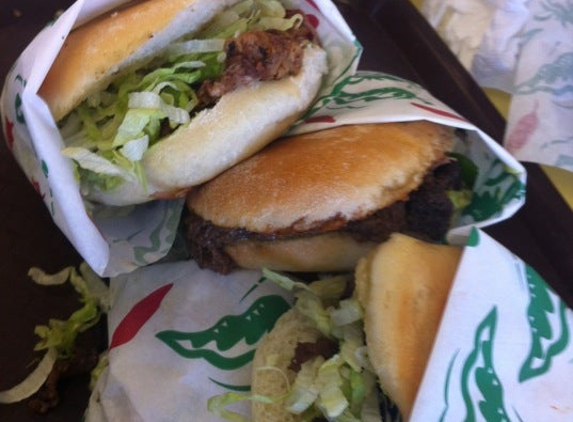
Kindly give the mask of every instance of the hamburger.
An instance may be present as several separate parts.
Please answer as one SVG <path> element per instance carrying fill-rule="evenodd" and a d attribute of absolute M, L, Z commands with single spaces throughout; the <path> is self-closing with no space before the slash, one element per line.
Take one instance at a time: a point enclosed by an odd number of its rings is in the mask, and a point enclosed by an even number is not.
<path fill-rule="evenodd" d="M 71 31 L 39 90 L 59 127 L 65 146 L 62 153 L 74 161 L 83 196 L 90 200 L 110 205 L 124 205 L 140 203 L 155 199 L 180 197 L 192 186 L 202 183 L 257 151 L 284 132 L 311 104 L 327 71 L 327 56 L 308 17 L 299 10 L 289 10 L 278 0 L 147 0 L 131 2 L 82 25 Z"/>
<path fill-rule="evenodd" d="M 313 272 L 348 271 L 355 267 L 357 260 L 395 232 L 407 233 L 426 240 L 442 241 L 453 222 L 457 209 L 465 203 L 471 188 L 464 184 L 462 167 L 457 159 L 449 154 L 457 136 L 453 128 L 426 121 L 349 125 L 279 139 L 251 157 L 206 183 L 191 190 L 187 197 L 188 214 L 186 222 L 190 255 L 200 266 L 222 273 L 227 273 L 238 267 L 249 268 L 267 268 L 280 271 Z"/>
<path fill-rule="evenodd" d="M 280 422 L 309 420 L 352 421 L 408 420 L 427 362 L 462 252 L 460 247 L 425 242 L 402 234 L 395 234 L 359 261 L 352 280 L 342 278 L 321 280 L 300 288 L 295 306 L 280 317 L 274 327 L 259 344 L 253 360 L 252 397 L 266 396 L 269 400 L 252 400 L 253 421 Z"/>

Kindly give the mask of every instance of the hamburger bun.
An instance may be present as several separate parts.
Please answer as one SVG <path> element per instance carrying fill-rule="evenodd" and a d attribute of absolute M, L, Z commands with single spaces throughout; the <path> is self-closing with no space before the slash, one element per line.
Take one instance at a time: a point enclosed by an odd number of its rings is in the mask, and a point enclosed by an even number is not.
<path fill-rule="evenodd" d="M 399 409 L 404 419 L 408 420 L 432 347 L 451 286 L 460 260 L 462 249 L 455 246 L 433 244 L 400 234 L 394 234 L 388 241 L 378 246 L 366 256 L 360 259 L 355 271 L 355 282 L 354 297 L 360 304 L 363 311 L 363 326 L 370 365 L 368 369 L 374 373 L 381 389 Z M 270 332 L 264 337 L 256 351 L 253 363 L 252 384 L 252 393 L 275 397 L 286 397 L 296 378 L 296 373 L 289 369 L 298 343 L 317 341 L 322 335 L 313 320 L 304 314 L 295 306 L 281 317 Z M 253 421 L 302 421 L 302 416 L 291 413 L 286 409 L 284 399 L 269 405 L 255 401 L 252 405 Z M 274 362 L 273 367 L 281 371 L 267 369 L 270 362 Z"/>
<path fill-rule="evenodd" d="M 380 242 L 358 240 L 351 234 L 340 229 L 401 201 L 407 201 L 411 193 L 420 186 L 428 172 L 446 160 L 446 154 L 454 145 L 454 133 L 452 128 L 425 121 L 413 122 L 349 125 L 280 139 L 263 150 L 206 183 L 192 190 L 187 197 L 187 207 L 197 218 L 223 230 L 240 230 L 253 234 L 222 246 L 225 252 L 239 267 L 252 268 L 268 267 L 275 270 L 296 271 L 338 271 L 353 269 L 358 259 Z M 191 249 L 200 241 L 197 233 L 189 230 Z"/>
<path fill-rule="evenodd" d="M 369 352 L 369 357 L 382 389 L 395 402 L 405 419 L 408 420 L 434 341 L 449 292 L 458 267 L 462 249 L 455 246 L 428 243 L 400 234 L 395 234 L 385 243 L 359 262 L 356 271 L 356 282 L 355 293 L 364 310 L 364 329 Z"/>
<path fill-rule="evenodd" d="M 191 187 L 206 181 L 257 151 L 283 133 L 310 106 L 320 87 L 327 70 L 326 52 L 316 44 L 310 43 L 304 47 L 301 71 L 296 74 L 279 79 L 254 82 L 223 95 L 214 106 L 201 111 L 187 123 L 151 147 L 142 158 L 141 165 L 146 178 L 147 187 L 138 180 L 128 180 L 115 189 L 103 190 L 93 186 L 83 186 L 83 192 L 88 199 L 111 205 L 124 205 L 144 202 L 154 199 L 180 197 Z M 133 3 L 108 13 L 75 29 L 70 33 L 42 85 L 38 93 L 46 102 L 55 120 L 59 122 L 86 99 L 100 92 L 120 76 L 149 62 L 174 41 L 191 36 L 205 26 L 217 13 L 239 2 L 239 0 L 148 0 Z"/>

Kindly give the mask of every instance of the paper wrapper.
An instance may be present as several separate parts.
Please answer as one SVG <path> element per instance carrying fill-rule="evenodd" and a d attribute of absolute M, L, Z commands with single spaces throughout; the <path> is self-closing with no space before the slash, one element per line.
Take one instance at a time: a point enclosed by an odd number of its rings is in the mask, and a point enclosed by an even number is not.
<path fill-rule="evenodd" d="M 496 88 L 512 95 L 508 116 L 507 129 L 504 139 L 504 146 L 519 160 L 551 165 L 573 171 L 573 3 L 568 0 L 512 0 L 500 1 L 472 0 L 424 0 L 423 12 L 465 66 L 482 86 Z"/>
<path fill-rule="evenodd" d="M 260 339 L 292 302 L 292 298 L 255 271 L 241 271 L 225 277 L 197 268 L 193 262 L 150 266 L 111 281 L 113 305 L 109 318 L 110 341 L 109 366 L 100 379 L 91 399 L 86 422 L 121 421 L 185 421 L 189 420 L 222 421 L 207 410 L 207 400 L 215 395 L 230 392 L 248 393 L 252 366 L 250 359 Z M 573 386 L 567 381 L 573 377 L 571 331 L 573 327 L 573 313 L 534 270 L 479 229 L 473 229 L 468 239 L 411 417 L 410 422 L 447 421 L 570 421 L 573 416 L 571 401 Z M 251 403 L 245 401 L 233 404 L 232 410 L 249 417 Z"/>
<path fill-rule="evenodd" d="M 448 234 L 449 242 L 462 243 L 472 226 L 484 227 L 510 217 L 523 205 L 525 198 L 526 173 L 522 165 L 486 134 L 463 117 L 432 96 L 418 84 L 385 73 L 359 71 L 342 79 L 334 85 L 330 93 L 319 98 L 302 122 L 291 129 L 291 134 L 327 129 L 338 125 L 421 120 L 427 120 L 465 130 L 466 137 L 458 140 L 454 150 L 470 158 L 480 169 L 474 188 L 472 203 L 465 209 Z"/>
<path fill-rule="evenodd" d="M 63 141 L 46 105 L 36 93 L 68 34 L 72 28 L 124 2 L 116 0 L 100 0 L 88 1 L 78 0 L 55 21 L 51 23 L 36 37 L 19 58 L 7 76 L 0 101 L 3 129 L 9 148 L 29 179 L 43 199 L 54 221 L 80 254 L 97 273 L 103 276 L 114 276 L 157 261 L 167 254 L 175 238 L 182 208 L 183 201 L 155 201 L 147 204 L 128 207 L 110 207 L 84 204 L 74 177 L 71 161 L 61 155 Z M 284 2 L 291 8 L 298 8 L 315 17 L 317 31 L 328 54 L 330 70 L 324 84 L 325 93 L 340 78 L 355 71 L 362 50 L 336 7 L 328 0 L 289 0 Z"/>
<path fill-rule="evenodd" d="M 464 251 L 457 275 L 448 300 L 441 324 L 411 417 L 411 422 L 444 421 L 571 421 L 573 417 L 573 386 L 569 381 L 573 376 L 571 333 L 573 329 L 573 313 L 539 275 L 536 271 L 483 232 L 474 230 Z"/>
<path fill-rule="evenodd" d="M 206 422 L 222 420 L 207 411 L 207 399 L 226 392 L 248 393 L 251 379 L 251 362 L 256 345 L 264 334 L 273 326 L 277 318 L 291 306 L 292 298 L 288 292 L 262 277 L 259 271 L 238 271 L 229 276 L 221 276 L 207 270 L 200 270 L 193 261 L 166 264 L 156 264 L 111 280 L 112 310 L 108 317 L 110 344 L 108 369 L 103 373 L 91 398 L 86 422 L 121 421 L 202 421 Z M 248 413 L 248 405 L 244 402 L 235 410 Z"/>

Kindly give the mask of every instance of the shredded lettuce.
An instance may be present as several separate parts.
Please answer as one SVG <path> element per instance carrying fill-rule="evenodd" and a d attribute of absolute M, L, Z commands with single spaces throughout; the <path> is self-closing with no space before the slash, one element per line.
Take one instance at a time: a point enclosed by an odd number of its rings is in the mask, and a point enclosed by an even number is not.
<path fill-rule="evenodd" d="M 35 333 L 41 338 L 33 350 L 46 350 L 45 355 L 32 373 L 20 383 L 8 390 L 0 392 L 0 403 L 14 403 L 25 399 L 37 392 L 47 379 L 56 361 L 70 357 L 77 337 L 82 332 L 97 324 L 102 314 L 108 312 L 110 304 L 110 299 L 107 285 L 100 279 L 86 263 L 82 263 L 79 268 L 79 274 L 74 267 L 67 267 L 55 274 L 48 274 L 36 267 L 31 268 L 28 274 L 32 280 L 39 284 L 47 286 L 58 285 L 70 282 L 80 297 L 83 306 L 72 314 L 66 321 L 54 319 L 50 319 L 47 325 L 40 325 L 35 328 Z"/>
<path fill-rule="evenodd" d="M 363 311 L 355 298 L 344 299 L 332 304 L 332 297 L 326 298 L 330 305 L 325 305 L 321 297 L 306 290 L 297 296 L 296 309 L 311 318 L 316 326 L 325 336 L 336 340 L 340 346 L 337 354 L 322 362 L 320 356 L 312 361 L 319 366 L 313 379 L 309 380 L 308 374 L 298 373 L 295 382 L 295 386 L 301 382 L 298 378 L 305 377 L 303 384 L 312 386 L 311 391 L 317 391 L 317 397 L 312 404 L 312 408 L 331 421 L 345 422 L 362 421 L 362 412 L 367 412 L 370 401 L 369 397 L 377 394 L 372 389 L 377 379 L 373 372 L 367 354 L 362 321 Z M 303 396 L 293 388 L 287 400 L 289 410 L 303 406 L 306 410 L 310 407 L 306 401 L 302 401 L 301 397 L 308 398 Z M 376 409 L 377 419 L 370 419 L 380 421 L 379 411 Z"/>
<path fill-rule="evenodd" d="M 348 399 L 342 391 L 345 381 L 342 375 L 341 370 L 344 362 L 340 355 L 336 354 L 325 362 L 319 369 L 316 378 L 316 382 L 319 394 L 317 405 L 329 420 L 336 418 L 342 414 L 348 408 L 349 404 Z"/>
<path fill-rule="evenodd" d="M 51 347 L 46 353 L 38 365 L 34 370 L 27 378 L 17 385 L 8 390 L 2 391 L 0 393 L 0 403 L 6 404 L 15 403 L 29 397 L 39 390 L 48 377 L 57 359 L 57 350 Z"/>
<path fill-rule="evenodd" d="M 284 30 L 300 25 L 303 16 L 296 14 L 287 19 L 284 7 L 278 0 L 243 0 L 215 17 L 202 31 L 191 39 L 184 38 L 165 48 L 143 68 L 135 70 L 121 76 L 104 90 L 89 97 L 59 124 L 66 148 L 62 152 L 75 163 L 76 174 L 82 187 L 82 192 L 86 193 L 94 187 L 104 191 L 113 190 L 126 180 L 137 181 L 146 189 L 147 183 L 140 162 L 148 149 L 160 141 L 165 128 L 172 132 L 188 125 L 199 103 L 196 90 L 203 81 L 216 78 L 223 73 L 225 60 L 224 45 L 226 40 L 248 31 L 273 29 Z"/>
<path fill-rule="evenodd" d="M 305 362 L 302 364 L 299 372 L 285 402 L 285 408 L 289 411 L 296 414 L 301 414 L 311 407 L 318 398 L 319 394 L 318 387 L 315 382 L 319 369 L 324 362 L 324 358 L 320 356 L 316 359 Z"/>
<path fill-rule="evenodd" d="M 234 422 L 250 422 L 250 419 L 240 413 L 229 410 L 228 406 L 235 403 L 247 400 L 260 402 L 262 403 L 271 404 L 283 399 L 282 397 L 276 398 L 260 395 L 247 395 L 231 392 L 211 397 L 208 401 L 207 407 L 210 412 L 224 419 Z"/>
<path fill-rule="evenodd" d="M 284 275 L 278 272 L 270 270 L 267 268 L 262 268 L 262 275 L 267 279 L 275 283 L 284 289 L 288 291 L 292 291 L 296 288 L 304 290 L 309 288 L 307 284 L 301 281 L 296 280 L 290 276 Z"/>
<path fill-rule="evenodd" d="M 458 190 L 451 190 L 447 191 L 447 195 L 453 206 L 453 213 L 451 218 L 451 222 L 453 225 L 466 208 L 471 204 L 473 197 L 473 189 L 478 176 L 479 168 L 470 158 L 462 154 L 452 152 L 447 155 L 458 163 L 461 169 L 461 177 L 462 187 Z"/>
<path fill-rule="evenodd" d="M 275 403 L 280 400 L 289 412 L 299 415 L 302 421 L 310 421 L 320 417 L 336 422 L 356 422 L 360 421 L 375 422 L 400 420 L 399 414 L 389 419 L 380 417 L 381 405 L 385 410 L 392 403 L 379 403 L 377 387 L 378 379 L 369 360 L 363 327 L 363 310 L 355 297 L 346 298 L 347 286 L 354 276 L 350 273 L 322 278 L 309 284 L 301 282 L 285 274 L 263 269 L 263 275 L 289 291 L 294 291 L 296 299 L 295 306 L 298 311 L 309 317 L 315 327 L 326 337 L 336 341 L 338 345 L 338 352 L 328 359 L 321 356 L 317 356 L 301 364 L 301 368 L 285 397 L 264 398 L 245 395 L 232 396 L 228 401 L 219 398 L 218 405 L 224 407 L 235 400 L 251 400 Z M 228 415 L 227 419 L 234 421 L 244 421 L 233 415 Z M 217 415 L 224 415 L 219 408 Z M 272 360 L 267 365 L 272 365 Z M 384 400 L 388 400 L 383 394 Z"/>

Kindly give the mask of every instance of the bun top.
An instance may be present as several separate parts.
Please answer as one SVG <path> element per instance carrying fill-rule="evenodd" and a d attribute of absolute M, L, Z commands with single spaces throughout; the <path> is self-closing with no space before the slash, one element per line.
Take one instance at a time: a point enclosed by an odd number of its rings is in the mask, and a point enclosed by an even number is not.
<path fill-rule="evenodd" d="M 189 193 L 187 206 L 204 219 L 222 227 L 241 228 L 260 233 L 299 232 L 328 227 L 334 229 L 350 220 L 362 218 L 399 200 L 407 199 L 409 193 L 420 185 L 426 173 L 445 158 L 445 152 L 452 148 L 454 141 L 453 129 L 426 121 L 354 125 L 342 126 L 326 130 L 284 138 L 274 142 L 258 153 Z"/>
<path fill-rule="evenodd" d="M 72 31 L 68 36 L 40 89 L 39 94 L 47 103 L 56 121 L 62 118 L 89 96 L 104 89 L 120 72 L 145 62 L 172 41 L 197 31 L 217 13 L 225 8 L 238 2 L 239 0 L 149 0 L 132 2 L 121 8 L 105 14 Z"/>
<path fill-rule="evenodd" d="M 427 243 L 402 234 L 394 234 L 387 242 L 383 243 L 366 257 L 360 260 L 356 270 L 356 294 L 365 311 L 364 318 L 364 327 L 370 360 L 379 379 L 382 388 L 397 405 L 405 420 L 409 419 L 412 408 L 434 341 L 451 286 L 457 270 L 462 251 L 460 247 Z"/>

